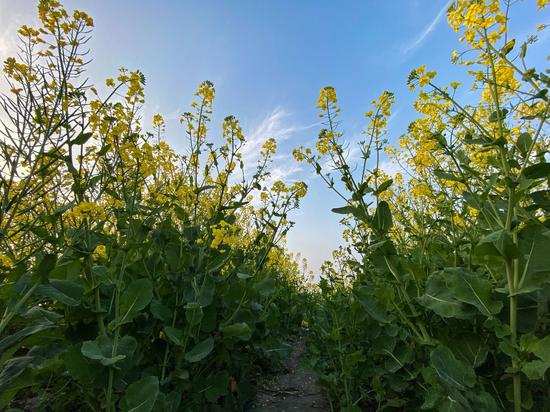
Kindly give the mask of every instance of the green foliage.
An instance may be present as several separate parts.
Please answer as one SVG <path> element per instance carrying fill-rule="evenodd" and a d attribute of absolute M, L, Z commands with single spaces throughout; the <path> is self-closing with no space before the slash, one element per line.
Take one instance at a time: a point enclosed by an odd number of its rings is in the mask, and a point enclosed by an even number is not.
<path fill-rule="evenodd" d="M 423 116 L 411 123 L 406 134 L 399 141 L 400 150 L 388 147 L 386 151 L 403 169 L 403 174 L 389 176 L 380 169 L 380 153 L 387 142 L 384 138 L 392 100 L 385 91 L 365 115 L 371 120 L 358 147 L 362 155 L 359 165 L 349 164 L 345 154 L 349 147 L 338 127 L 340 122 L 336 94 L 332 87 L 322 88 L 318 103 L 325 126 L 318 137 L 317 152 L 296 148 L 295 158 L 311 163 L 317 173 L 347 204 L 331 211 L 344 216 L 346 245 L 334 252 L 334 261 L 325 263 L 316 307 L 310 309 L 311 326 L 310 363 L 317 370 L 334 409 L 457 411 L 549 410 L 550 253 L 548 133 L 549 108 L 547 90 L 550 85 L 547 75 L 524 67 L 528 43 L 523 44 L 517 62 L 512 56 L 515 39 L 508 42 L 499 50 L 494 45 L 506 31 L 511 9 L 499 10 L 497 2 L 454 2 L 447 12 L 453 30 L 465 32 L 461 40 L 471 48 L 463 54 L 464 64 L 478 68 L 470 72 L 475 78 L 473 90 L 480 89 L 478 105 L 461 105 L 453 90 L 460 84 L 452 82 L 450 87 L 435 85 L 435 74 L 422 66 L 411 73 L 408 83 L 411 88 L 423 87 L 414 108 Z M 489 21 L 502 29 L 491 41 L 482 25 Z M 324 170 L 321 164 L 330 164 L 331 170 Z"/>
<path fill-rule="evenodd" d="M 40 1 L 40 31 L 24 26 L 20 32 L 26 59 L 7 59 L 4 72 L 9 83 L 25 87 L 1 96 L 0 110 L 13 124 L 2 126 L 0 185 L 2 199 L 0 209 L 0 306 L 0 410 L 8 409 L 161 412 L 197 410 L 241 410 L 254 398 L 254 378 L 260 365 L 275 368 L 288 348 L 284 339 L 303 320 L 299 309 L 309 298 L 296 261 L 281 245 L 292 224 L 288 216 L 306 193 L 306 184 L 277 181 L 268 187 L 268 168 L 277 147 L 272 138 L 264 144 L 258 165 L 250 172 L 244 166 L 242 151 L 246 140 L 236 118 L 227 116 L 222 125 L 222 143 L 217 147 L 207 133 L 215 90 L 211 82 L 201 83 L 190 113 L 182 114 L 190 154 L 178 155 L 160 138 L 164 122 L 159 114 L 152 119 L 158 135 L 143 132 L 139 121 L 145 80 L 142 74 L 121 69 L 118 78 L 105 81 L 111 95 L 102 100 L 83 77 L 85 49 L 93 21 L 83 12 L 67 13 L 57 2 Z M 38 49 L 41 44 L 52 44 L 47 53 Z"/>

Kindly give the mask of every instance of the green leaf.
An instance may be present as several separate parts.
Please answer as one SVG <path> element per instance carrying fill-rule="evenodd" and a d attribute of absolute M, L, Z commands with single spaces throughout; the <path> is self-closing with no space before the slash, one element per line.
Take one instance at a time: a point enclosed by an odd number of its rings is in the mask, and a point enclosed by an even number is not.
<path fill-rule="evenodd" d="M 550 207 L 550 190 L 541 190 L 529 194 L 534 204 L 540 207 L 546 207 L 546 208 Z"/>
<path fill-rule="evenodd" d="M 11 383 L 15 378 L 22 374 L 35 358 L 31 356 L 22 356 L 20 357 L 15 357 L 9 360 L 3 365 L 2 370 L 0 374 L 0 394 L 8 390 Z"/>
<path fill-rule="evenodd" d="M 443 317 L 455 317 L 461 319 L 469 317 L 468 309 L 460 304 L 463 303 L 474 306 L 485 316 L 490 317 L 500 312 L 502 308 L 502 302 L 493 299 L 493 289 L 491 283 L 480 274 L 476 273 L 470 272 L 462 268 L 447 268 L 442 271 L 436 272 L 429 277 L 425 293 L 419 298 L 419 302 L 424 306 L 434 311 Z"/>
<path fill-rule="evenodd" d="M 208 378 L 208 386 L 204 393 L 208 401 L 215 402 L 220 397 L 225 395 L 228 393 L 229 379 L 229 375 L 227 371 L 222 371 L 217 373 L 213 376 Z"/>
<path fill-rule="evenodd" d="M 350 206 L 345 206 L 343 207 L 333 208 L 330 210 L 334 213 L 339 214 L 354 214 L 355 209 L 357 209 L 356 207 Z"/>
<path fill-rule="evenodd" d="M 35 292 L 39 295 L 48 297 L 56 301 L 58 301 L 68 306 L 76 306 L 80 305 L 84 289 L 79 283 L 73 281 L 57 279 L 51 279 L 48 283 L 40 285 Z"/>
<path fill-rule="evenodd" d="M 81 134 L 68 143 L 71 145 L 81 145 L 87 142 L 93 135 L 94 134 L 90 132 L 86 132 Z"/>
<path fill-rule="evenodd" d="M 272 294 L 276 291 L 276 283 L 274 279 L 270 278 L 266 278 L 257 282 L 254 286 L 254 288 L 262 297 L 266 297 Z"/>
<path fill-rule="evenodd" d="M 57 326 L 49 323 L 45 324 L 41 323 L 43 324 L 38 324 L 29 326 L 22 329 L 0 340 L 0 354 L 4 353 L 4 351 L 27 337 L 35 334 L 42 331 L 54 328 Z"/>
<path fill-rule="evenodd" d="M 522 133 L 518 138 L 516 144 L 517 147 L 520 152 L 523 156 L 525 156 L 529 150 L 532 144 L 532 138 L 530 134 L 528 133 Z"/>
<path fill-rule="evenodd" d="M 370 316 L 374 319 L 381 323 L 387 324 L 391 321 L 391 317 L 383 306 L 370 291 L 368 287 L 364 286 L 356 290 L 356 295 L 361 305 Z"/>
<path fill-rule="evenodd" d="M 108 144 L 101 147 L 101 149 L 97 152 L 97 156 L 99 157 L 103 156 L 110 150 L 111 146 L 112 145 Z"/>
<path fill-rule="evenodd" d="M 550 367 L 550 336 L 540 339 L 532 336 L 531 342 L 528 343 L 524 349 L 536 356 L 539 359 L 528 362 L 523 365 L 522 370 L 528 378 L 534 380 L 543 379 L 547 369 Z"/>
<path fill-rule="evenodd" d="M 480 240 L 475 248 L 475 254 L 479 256 L 499 256 L 510 260 L 519 257 L 519 252 L 513 241 L 511 232 L 505 229 L 501 229 L 491 233 Z"/>
<path fill-rule="evenodd" d="M 382 200 L 378 205 L 375 213 L 372 220 L 372 224 L 375 229 L 380 232 L 383 233 L 387 232 L 392 226 L 393 223 L 391 211 L 387 202 Z"/>
<path fill-rule="evenodd" d="M 524 169 L 522 173 L 525 177 L 529 179 L 550 178 L 550 163 L 543 162 L 545 163 L 540 163 L 529 166 Z"/>
<path fill-rule="evenodd" d="M 134 353 L 137 346 L 137 341 L 132 336 L 125 336 L 120 339 L 118 344 L 116 352 L 113 357 L 113 343 L 111 338 L 102 334 L 92 341 L 84 341 L 81 348 L 81 353 L 87 358 L 99 361 L 102 365 L 107 366 L 113 365 L 120 361 L 129 357 Z"/>
<path fill-rule="evenodd" d="M 101 365 L 108 366 L 113 365 L 117 362 L 126 358 L 126 355 L 118 355 L 112 356 L 112 342 L 110 338 L 106 336 L 100 336 L 93 341 L 87 341 L 83 342 L 81 349 L 81 353 L 86 357 L 95 360 L 100 361 Z"/>
<path fill-rule="evenodd" d="M 424 294 L 418 298 L 420 304 L 436 313 L 440 316 L 446 318 L 451 318 L 466 319 L 471 317 L 471 313 L 468 311 L 463 302 L 457 300 L 454 295 L 453 291 L 449 289 L 445 281 L 445 275 L 441 272 L 436 272 L 428 277 Z"/>
<path fill-rule="evenodd" d="M 191 363 L 199 362 L 211 353 L 214 347 L 214 338 L 210 337 L 198 343 L 195 347 L 185 354 L 184 359 Z"/>
<path fill-rule="evenodd" d="M 550 229 L 539 223 L 529 223 L 520 230 L 518 234 L 518 245 L 520 252 L 519 266 L 520 280 L 519 289 L 513 292 L 517 294 L 523 291 L 533 291 L 542 288 L 544 284 L 549 281 L 550 267 L 550 253 L 548 253 L 548 246 L 550 243 Z"/>
<path fill-rule="evenodd" d="M 334 208 L 330 210 L 334 213 L 341 214 L 351 214 L 357 219 L 361 221 L 366 221 L 367 217 L 363 209 L 353 206 L 348 205 L 343 207 L 335 208 Z"/>
<path fill-rule="evenodd" d="M 433 171 L 433 174 L 437 177 L 444 180 L 448 180 L 453 181 L 462 182 L 463 180 L 461 176 L 454 175 L 453 173 L 447 172 L 437 169 Z"/>
<path fill-rule="evenodd" d="M 374 192 L 374 195 L 378 195 L 382 193 L 386 190 L 392 185 L 393 181 L 393 179 L 390 179 L 384 182 L 380 185 L 378 187 Z"/>
<path fill-rule="evenodd" d="M 185 315 L 186 319 L 190 325 L 197 325 L 202 319 L 204 315 L 203 311 L 200 304 L 196 302 L 192 302 L 185 305 Z"/>
<path fill-rule="evenodd" d="M 47 281 L 48 276 L 52 271 L 55 267 L 57 260 L 57 255 L 53 254 L 45 254 L 35 270 L 35 274 L 43 281 Z"/>
<path fill-rule="evenodd" d="M 474 334 L 458 337 L 454 336 L 446 341 L 445 345 L 451 349 L 454 354 L 458 359 L 475 368 L 479 367 L 486 361 L 489 350 L 488 346 L 484 343 L 482 338 Z"/>
<path fill-rule="evenodd" d="M 156 319 L 166 322 L 172 319 L 172 311 L 158 300 L 155 299 L 151 301 L 150 308 L 151 312 Z"/>
<path fill-rule="evenodd" d="M 142 278 L 134 281 L 128 285 L 122 294 L 120 300 L 120 305 L 121 323 L 127 318 L 132 318 L 132 315 L 137 313 L 146 307 L 151 302 L 153 294 L 153 285 L 149 279 Z"/>
<path fill-rule="evenodd" d="M 476 382 L 476 376 L 472 367 L 457 359 L 451 350 L 445 346 L 439 345 L 430 353 L 430 363 L 441 380 L 447 384 L 457 388 L 461 390 L 465 390 L 474 386 Z"/>
<path fill-rule="evenodd" d="M 550 365 L 549 363 L 541 360 L 534 360 L 525 363 L 522 367 L 522 372 L 531 380 L 540 380 L 544 378 L 546 371 Z"/>
<path fill-rule="evenodd" d="M 252 330 L 246 322 L 237 323 L 223 327 L 222 331 L 225 338 L 237 338 L 241 340 L 246 340 L 244 341 L 250 340 L 252 334 Z"/>
<path fill-rule="evenodd" d="M 244 280 L 249 279 L 253 277 L 252 275 L 239 272 L 238 274 L 237 272 L 237 277 L 242 280 Z"/>
<path fill-rule="evenodd" d="M 506 109 L 500 109 L 490 114 L 488 118 L 489 122 L 496 122 L 500 119 L 501 121 L 505 119 L 506 115 L 508 114 L 508 110 Z"/>
<path fill-rule="evenodd" d="M 148 412 L 152 411 L 159 393 L 159 381 L 157 376 L 147 376 L 129 385 L 126 390 L 120 404 L 121 411 L 126 412 Z"/>
<path fill-rule="evenodd" d="M 212 189 L 213 189 L 217 186 L 211 185 L 207 185 L 197 188 L 194 190 L 195 194 L 199 194 L 204 191 Z"/>
<path fill-rule="evenodd" d="M 503 306 L 502 302 L 493 299 L 493 289 L 491 283 L 480 274 L 467 271 L 461 268 L 447 268 L 443 271 L 447 276 L 447 285 L 453 292 L 458 300 L 474 306 L 485 316 L 490 317 L 500 312 Z"/>
<path fill-rule="evenodd" d="M 165 326 L 164 331 L 170 342 L 177 346 L 184 347 L 184 332 L 180 329 L 169 326 Z"/>

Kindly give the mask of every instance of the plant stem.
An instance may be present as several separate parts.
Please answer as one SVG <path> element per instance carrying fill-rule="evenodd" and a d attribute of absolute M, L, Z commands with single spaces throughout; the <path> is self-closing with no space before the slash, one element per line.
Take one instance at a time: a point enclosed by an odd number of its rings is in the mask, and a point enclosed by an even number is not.
<path fill-rule="evenodd" d="M 1 335 L 13 317 L 18 313 L 22 306 L 31 296 L 40 283 L 36 282 L 26 293 L 17 303 L 14 307 L 13 311 L 5 314 L 0 324 L 0 335 Z"/>

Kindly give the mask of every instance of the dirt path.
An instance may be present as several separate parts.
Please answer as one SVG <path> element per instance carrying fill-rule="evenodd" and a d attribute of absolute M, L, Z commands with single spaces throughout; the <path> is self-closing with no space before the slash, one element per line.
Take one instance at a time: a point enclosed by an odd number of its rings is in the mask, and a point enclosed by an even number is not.
<path fill-rule="evenodd" d="M 306 412 L 310 411 L 315 412 L 331 410 L 322 395 L 320 386 L 317 384 L 314 372 L 304 366 L 302 361 L 305 351 L 305 342 L 303 337 L 298 337 L 293 346 L 293 351 L 285 363 L 285 370 L 280 374 L 275 376 L 269 377 L 264 381 L 259 383 L 258 392 L 255 403 L 250 410 L 252 412 L 278 412 L 301 411 Z"/>

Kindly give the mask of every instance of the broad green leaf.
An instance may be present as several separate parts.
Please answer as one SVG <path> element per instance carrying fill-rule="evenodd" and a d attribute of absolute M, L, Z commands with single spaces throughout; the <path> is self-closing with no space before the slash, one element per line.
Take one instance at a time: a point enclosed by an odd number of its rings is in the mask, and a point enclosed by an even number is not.
<path fill-rule="evenodd" d="M 213 376 L 208 378 L 208 386 L 205 391 L 205 396 L 209 401 L 214 402 L 220 397 L 225 395 L 228 393 L 229 379 L 229 375 L 227 371 L 222 371 L 217 373 Z"/>
<path fill-rule="evenodd" d="M 530 379 L 534 380 L 543 379 L 546 371 L 550 366 L 550 336 L 540 339 L 533 336 L 528 343 L 524 343 L 525 339 L 522 338 L 524 349 L 535 355 L 539 359 L 528 362 L 523 365 L 522 370 L 527 376 Z"/>
<path fill-rule="evenodd" d="M 388 371 L 392 373 L 396 372 L 405 366 L 405 364 L 412 362 L 414 358 L 413 355 L 413 351 L 411 347 L 406 345 L 401 345 L 392 351 L 388 350 L 384 350 L 387 356 L 384 362 L 384 368 Z"/>
<path fill-rule="evenodd" d="M 139 312 L 147 306 L 151 302 L 153 294 L 153 285 L 149 279 L 142 278 L 134 281 L 128 285 L 121 295 L 120 304 L 120 312 L 121 320 L 123 320 L 135 313 Z"/>
<path fill-rule="evenodd" d="M 214 338 L 210 337 L 200 342 L 188 352 L 184 356 L 185 360 L 191 363 L 199 362 L 211 353 L 214 347 Z"/>
<path fill-rule="evenodd" d="M 81 353 L 87 358 L 99 361 L 102 365 L 107 366 L 113 365 L 122 360 L 132 355 L 138 345 L 134 337 L 125 336 L 120 339 L 118 344 L 116 353 L 113 355 L 113 343 L 111 338 L 102 334 L 92 341 L 84 341 L 81 348 Z"/>
<path fill-rule="evenodd" d="M 505 229 L 501 229 L 491 233 L 480 240 L 475 248 L 476 255 L 481 256 L 487 255 L 492 256 L 500 256 L 506 259 L 513 259 L 518 257 L 519 252 L 513 242 L 511 232 Z"/>
<path fill-rule="evenodd" d="M 529 166 L 524 169 L 522 174 L 529 179 L 550 178 L 550 163 L 543 162 L 545 163 L 540 163 Z"/>
<path fill-rule="evenodd" d="M 272 294 L 276 291 L 276 285 L 277 287 L 275 280 L 271 278 L 267 278 L 259 281 L 253 286 L 256 291 L 263 297 L 266 297 Z"/>
<path fill-rule="evenodd" d="M 222 330 L 224 337 L 237 338 L 245 341 L 250 339 L 252 335 L 252 331 L 248 324 L 244 322 L 240 322 L 242 323 L 237 323 L 223 327 Z"/>
<path fill-rule="evenodd" d="M 544 378 L 546 371 L 549 367 L 549 363 L 539 359 L 527 362 L 522 366 L 522 372 L 531 380 L 540 380 Z"/>
<path fill-rule="evenodd" d="M 465 390 L 474 386 L 476 382 L 476 376 L 472 367 L 457 359 L 449 348 L 440 344 L 430 353 L 430 363 L 441 380 L 447 384 L 457 388 L 461 390 Z"/>
<path fill-rule="evenodd" d="M 177 346 L 183 347 L 184 345 L 184 332 L 180 329 L 169 326 L 165 326 L 164 331 L 170 342 Z"/>
<path fill-rule="evenodd" d="M 391 317 L 383 306 L 370 291 L 368 287 L 361 287 L 356 291 L 356 295 L 361 305 L 370 316 L 374 319 L 381 323 L 388 323 L 391 321 Z"/>
<path fill-rule="evenodd" d="M 127 357 L 124 355 L 118 355 L 112 356 L 109 352 L 108 354 L 108 349 L 112 349 L 112 343 L 109 338 L 103 336 L 93 341 L 87 341 L 83 342 L 81 349 L 81 353 L 85 356 L 91 359 L 99 361 L 102 365 L 107 366 L 112 365 L 121 360 L 125 359 Z M 105 338 L 109 340 L 109 342 L 104 342 Z"/>
<path fill-rule="evenodd" d="M 172 317 L 172 311 L 158 300 L 154 298 L 151 302 L 150 307 L 151 312 L 156 319 L 166 322 L 170 320 Z"/>
<path fill-rule="evenodd" d="M 531 193 L 529 195 L 535 205 L 546 208 L 550 207 L 550 190 L 542 190 Z"/>
<path fill-rule="evenodd" d="M 516 144 L 521 154 L 525 156 L 527 153 L 532 144 L 532 138 L 530 134 L 528 133 L 522 133 L 518 138 Z"/>
<path fill-rule="evenodd" d="M 58 301 L 68 306 L 78 306 L 81 301 L 84 289 L 80 284 L 74 281 L 55 279 L 51 279 L 48 283 L 42 284 L 37 288 L 36 293 L 39 295 L 48 297 L 56 301 Z"/>
<path fill-rule="evenodd" d="M 152 411 L 159 393 L 159 381 L 157 376 L 147 376 L 129 385 L 126 390 L 120 404 L 121 411 L 126 412 L 148 412 Z"/>
<path fill-rule="evenodd" d="M 35 272 L 39 279 L 43 281 L 47 281 L 48 276 L 52 271 L 55 267 L 57 260 L 57 255 L 53 254 L 45 254 L 36 269 Z"/>
<path fill-rule="evenodd" d="M 446 345 L 450 348 L 458 359 L 475 368 L 479 367 L 486 361 L 489 350 L 489 347 L 485 344 L 481 338 L 473 334 L 471 336 L 455 337 L 446 341 Z"/>
<path fill-rule="evenodd" d="M 502 302 L 493 299 L 493 289 L 490 282 L 480 274 L 471 272 L 461 268 L 447 268 L 443 271 L 446 276 L 446 282 L 448 286 L 452 291 L 458 300 L 476 307 L 485 316 L 490 317 L 500 312 L 503 306 Z"/>
<path fill-rule="evenodd" d="M 440 316 L 446 318 L 451 318 L 466 319 L 471 317 L 471 312 L 465 307 L 464 303 L 456 299 L 452 290 L 447 286 L 444 272 L 436 272 L 428 277 L 424 294 L 418 298 L 420 304 L 436 313 Z"/>
<path fill-rule="evenodd" d="M 520 254 L 520 287 L 517 293 L 523 290 L 530 291 L 540 289 L 544 283 L 548 282 L 548 276 L 550 273 L 550 254 L 547 247 L 550 243 L 550 230 L 541 224 L 535 223 L 531 223 L 522 228 L 518 235 L 518 239 Z"/>
<path fill-rule="evenodd" d="M 372 219 L 372 224 L 375 229 L 380 232 L 384 233 L 388 231 L 392 226 L 393 222 L 392 221 L 392 216 L 391 211 L 387 202 L 382 200 L 378 205 L 375 213 Z"/>

